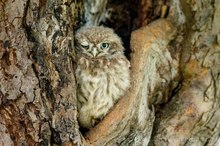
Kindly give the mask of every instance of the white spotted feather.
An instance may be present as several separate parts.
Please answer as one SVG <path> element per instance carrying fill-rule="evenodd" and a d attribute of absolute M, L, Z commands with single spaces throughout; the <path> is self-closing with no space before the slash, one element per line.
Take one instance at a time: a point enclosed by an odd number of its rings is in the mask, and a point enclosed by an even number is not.
<path fill-rule="evenodd" d="M 79 115 L 78 120 L 81 127 L 88 128 L 92 127 L 105 116 L 114 105 L 118 101 L 120 97 L 124 95 L 130 84 L 130 70 L 129 72 L 130 63 L 123 54 L 124 48 L 119 37 L 109 28 L 100 27 L 84 27 L 77 31 L 75 36 L 77 53 L 77 67 L 76 72 L 77 88 L 78 110 Z"/>

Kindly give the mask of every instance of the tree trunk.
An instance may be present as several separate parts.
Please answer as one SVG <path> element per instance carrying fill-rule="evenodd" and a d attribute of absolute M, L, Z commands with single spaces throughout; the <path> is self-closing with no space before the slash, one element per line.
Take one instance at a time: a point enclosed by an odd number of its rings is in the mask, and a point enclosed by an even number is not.
<path fill-rule="evenodd" d="M 0 145 L 37 145 L 66 144 L 73 141 L 73 144 L 82 144 L 77 121 L 76 94 L 75 82 L 73 68 L 73 63 L 71 58 L 74 54 L 72 44 L 73 28 L 77 26 L 82 6 L 82 2 L 62 1 L 21 0 L 11 1 L 0 1 L 1 36 L 0 37 L 1 42 L 0 53 L 0 79 L 1 83 L 0 98 L 0 121 Z"/>
<path fill-rule="evenodd" d="M 58 0 L 53 1 L 33 0 L 2 0 L 0 4 L 0 145 L 6 146 L 15 145 L 77 145 L 112 146 L 119 145 L 123 146 L 170 145 L 205 145 L 216 146 L 220 145 L 220 0 L 187 1 L 181 0 L 138 0 L 123 0 L 119 1 L 113 0 L 86 0 L 82 1 Z M 74 40 L 74 31 L 82 25 L 103 25 L 111 27 L 121 36 L 126 48 L 126 54 L 131 63 L 131 86 L 127 92 L 104 119 L 100 123 L 83 135 L 80 132 L 77 120 L 76 89 L 74 74 L 75 65 Z"/>

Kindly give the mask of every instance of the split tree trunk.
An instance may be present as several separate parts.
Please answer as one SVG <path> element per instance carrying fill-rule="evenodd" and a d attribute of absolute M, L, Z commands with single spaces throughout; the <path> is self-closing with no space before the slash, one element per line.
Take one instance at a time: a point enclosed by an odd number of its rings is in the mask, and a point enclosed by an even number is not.
<path fill-rule="evenodd" d="M 117 145 L 127 146 L 166 145 L 207 145 L 214 146 L 220 145 L 220 10 L 220 0 L 187 1 L 181 0 L 164 1 L 160 0 L 118 1 L 110 0 L 106 1 L 102 0 L 67 1 L 9 0 L 2 0 L 0 4 L 0 145 L 90 145 L 101 146 L 108 145 L 112 146 Z M 122 38 L 127 49 L 126 53 L 131 62 L 131 68 L 132 84 L 126 95 L 122 98 L 111 112 L 95 127 L 83 136 L 81 135 L 77 121 L 76 90 L 74 74 L 74 30 L 82 25 L 105 25 L 113 28 Z"/>

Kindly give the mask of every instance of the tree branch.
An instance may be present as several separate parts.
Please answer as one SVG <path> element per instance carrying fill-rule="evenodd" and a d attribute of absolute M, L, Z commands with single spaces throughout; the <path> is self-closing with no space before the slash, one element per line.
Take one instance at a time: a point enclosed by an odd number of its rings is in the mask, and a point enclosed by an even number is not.
<path fill-rule="evenodd" d="M 131 77 L 132 79 L 130 88 L 126 94 L 118 103 L 112 111 L 112 112 L 107 115 L 102 122 L 92 129 L 87 133 L 86 138 L 87 142 L 93 145 L 107 145 L 122 144 L 126 141 L 130 141 L 130 145 L 147 145 L 151 136 L 153 126 L 154 116 L 154 109 L 150 110 L 149 100 L 151 100 L 158 97 L 157 102 L 163 102 L 165 93 L 166 92 L 162 90 L 171 90 L 169 88 L 170 84 L 178 74 L 178 66 L 175 61 L 171 56 L 167 46 L 170 41 L 175 33 L 175 30 L 172 25 L 168 21 L 164 19 L 160 19 L 147 26 L 133 32 L 131 38 L 131 47 L 132 51 L 131 64 Z"/>

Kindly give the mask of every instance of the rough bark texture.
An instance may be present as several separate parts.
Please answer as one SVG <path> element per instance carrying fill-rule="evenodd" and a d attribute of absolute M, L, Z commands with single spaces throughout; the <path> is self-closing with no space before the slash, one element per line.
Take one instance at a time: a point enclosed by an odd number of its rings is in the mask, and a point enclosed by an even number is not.
<path fill-rule="evenodd" d="M 181 49 L 180 71 L 182 75 L 183 80 L 181 84 L 181 89 L 174 95 L 170 101 L 163 106 L 157 114 L 155 122 L 155 127 L 150 145 L 201 145 L 216 146 L 220 144 L 220 75 L 220 42 L 219 38 L 220 32 L 220 0 L 188 1 L 181 0 L 174 3 L 176 7 L 182 9 L 183 13 L 185 16 L 185 20 L 184 24 L 179 23 L 182 19 L 174 22 L 180 24 L 179 29 L 181 33 L 176 37 L 175 41 L 181 40 L 180 44 L 174 48 Z"/>
<path fill-rule="evenodd" d="M 87 0 L 81 1 L 59 0 L 52 1 L 36 0 L 2 0 L 0 4 L 0 145 L 88 145 L 101 146 L 108 145 L 112 146 L 119 145 L 123 146 L 170 145 L 201 145 L 215 146 L 220 145 L 220 43 L 220 0 L 204 0 L 200 1 L 188 0 L 172 0 L 168 1 L 162 0 L 122 0 L 118 1 L 114 0 Z M 82 25 L 105 25 L 113 28 L 122 38 L 127 49 L 126 54 L 130 57 L 132 77 L 131 87 L 114 108 L 97 126 L 91 129 L 82 137 L 77 121 L 76 92 L 74 73 L 74 31 Z"/>
<path fill-rule="evenodd" d="M 71 55 L 73 51 L 71 46 L 71 42 L 73 34 L 73 28 L 76 24 L 79 16 L 76 12 L 80 12 L 81 2 L 64 1 L 18 0 L 14 1 L 8 0 L 0 2 L 0 26 L 1 30 L 0 41 L 0 104 L 0 145 L 35 145 L 66 144 L 72 142 L 78 145 L 82 143 L 78 129 L 75 89 L 75 82 L 73 70 L 73 63 L 71 59 Z"/>

